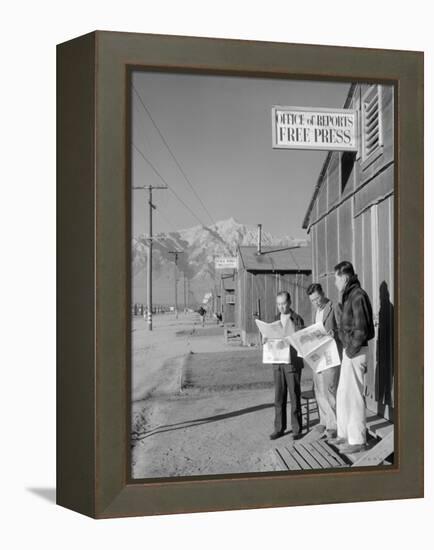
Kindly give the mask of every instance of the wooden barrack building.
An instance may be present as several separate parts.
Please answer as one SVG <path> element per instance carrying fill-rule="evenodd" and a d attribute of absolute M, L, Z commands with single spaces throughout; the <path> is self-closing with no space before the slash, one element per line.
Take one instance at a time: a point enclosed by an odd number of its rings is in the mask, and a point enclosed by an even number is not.
<path fill-rule="evenodd" d="M 334 281 L 334 266 L 340 261 L 347 260 L 352 262 L 359 277 L 362 286 L 370 296 L 374 312 L 375 338 L 369 343 L 370 357 L 367 379 L 367 406 L 372 412 L 393 420 L 393 380 L 394 266 L 394 170 L 395 162 L 394 139 L 394 90 L 392 86 L 356 84 L 351 86 L 344 108 L 358 109 L 360 115 L 358 152 L 330 152 L 326 158 L 304 220 L 303 226 L 311 236 L 312 250 L 312 271 L 313 281 L 320 282 L 328 296 L 333 299 L 338 299 Z"/>
<path fill-rule="evenodd" d="M 235 270 L 230 273 L 221 274 L 220 283 L 220 293 L 221 299 L 220 304 L 221 308 L 222 322 L 227 326 L 233 325 L 235 321 L 235 315 L 236 299 L 235 290 L 236 286 L 235 279 Z"/>
<path fill-rule="evenodd" d="M 256 246 L 239 246 L 238 251 L 238 268 L 236 280 L 235 305 L 235 323 L 240 332 L 243 345 L 259 344 L 259 334 L 255 322 L 255 317 L 267 322 L 273 322 L 277 313 L 276 304 L 276 294 L 282 290 L 288 290 L 291 296 L 293 308 L 309 323 L 311 318 L 311 305 L 306 290 L 311 281 L 311 267 L 312 255 L 310 246 L 305 246 L 291 250 L 272 252 L 273 248 L 264 246 L 259 254 Z"/>

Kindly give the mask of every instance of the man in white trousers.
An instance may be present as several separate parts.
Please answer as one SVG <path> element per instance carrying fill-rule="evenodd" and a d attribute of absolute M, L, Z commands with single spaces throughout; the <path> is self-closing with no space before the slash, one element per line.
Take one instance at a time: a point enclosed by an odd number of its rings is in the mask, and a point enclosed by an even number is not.
<path fill-rule="evenodd" d="M 336 401 L 337 429 L 337 438 L 329 441 L 339 446 L 340 451 L 344 453 L 356 453 L 366 448 L 366 417 L 365 394 L 365 377 L 368 365 L 368 341 L 374 337 L 374 329 L 371 303 L 367 294 L 362 288 L 351 263 L 344 260 L 335 266 L 335 283 L 338 290 L 342 293 L 341 308 L 342 309 L 339 322 L 339 337 L 344 347 Z"/>

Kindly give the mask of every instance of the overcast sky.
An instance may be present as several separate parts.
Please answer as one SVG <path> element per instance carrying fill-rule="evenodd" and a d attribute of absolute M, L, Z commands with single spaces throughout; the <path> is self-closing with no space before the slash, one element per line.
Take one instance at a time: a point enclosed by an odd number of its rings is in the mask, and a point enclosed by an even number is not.
<path fill-rule="evenodd" d="M 272 148 L 271 109 L 273 105 L 327 107 L 340 108 L 344 103 L 351 84 L 303 81 L 141 72 L 136 72 L 133 77 L 133 84 L 180 165 L 206 209 L 202 205 L 183 176 L 167 149 L 136 94 L 132 91 L 133 144 L 144 154 L 173 190 L 194 213 L 196 217 L 168 190 L 154 191 L 154 202 L 157 207 L 154 217 L 154 232 L 176 230 L 198 225 L 199 221 L 205 224 L 232 217 L 242 224 L 253 225 L 261 222 L 265 230 L 277 236 L 305 237 L 306 233 L 301 227 L 320 169 L 327 153 L 320 151 L 277 150 Z M 164 185 L 134 146 L 132 150 L 133 185 Z M 148 231 L 148 212 L 143 191 L 133 191 L 133 235 Z"/>

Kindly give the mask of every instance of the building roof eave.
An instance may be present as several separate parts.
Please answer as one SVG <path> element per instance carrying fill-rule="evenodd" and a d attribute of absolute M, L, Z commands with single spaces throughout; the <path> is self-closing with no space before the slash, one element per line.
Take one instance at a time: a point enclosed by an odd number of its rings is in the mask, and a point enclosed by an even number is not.
<path fill-rule="evenodd" d="M 310 224 L 310 216 L 318 194 L 324 180 L 325 176 L 327 172 L 327 168 L 330 162 L 332 152 L 328 152 L 327 156 L 325 160 L 319 176 L 316 183 L 308 208 L 303 221 L 302 228 L 307 229 Z"/>
<path fill-rule="evenodd" d="M 329 151 L 323 165 L 319 176 L 316 183 L 313 194 L 303 221 L 302 228 L 307 229 L 310 225 L 310 216 L 318 194 L 325 177 L 329 163 L 330 163 L 332 153 L 333 152 Z M 351 103 L 357 85 L 353 82 L 350 86 L 347 97 L 344 104 L 344 108 L 348 108 Z"/>

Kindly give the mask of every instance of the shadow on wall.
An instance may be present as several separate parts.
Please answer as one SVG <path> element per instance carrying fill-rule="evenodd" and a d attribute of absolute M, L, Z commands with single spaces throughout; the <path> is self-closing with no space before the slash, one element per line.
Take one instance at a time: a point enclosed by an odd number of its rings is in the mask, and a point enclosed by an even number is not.
<path fill-rule="evenodd" d="M 377 395 L 378 409 L 379 414 L 384 415 L 387 407 L 392 415 L 394 403 L 393 398 L 394 374 L 394 307 L 390 300 L 390 295 L 387 283 L 384 280 L 380 285 L 379 291 L 380 295 L 379 324 L 378 330 L 377 353 L 377 362 L 375 386 Z"/>

